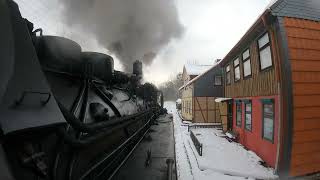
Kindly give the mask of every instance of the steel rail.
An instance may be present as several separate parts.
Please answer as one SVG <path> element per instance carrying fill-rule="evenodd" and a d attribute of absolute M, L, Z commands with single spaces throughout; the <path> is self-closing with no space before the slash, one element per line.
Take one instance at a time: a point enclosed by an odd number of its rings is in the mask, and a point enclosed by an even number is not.
<path fill-rule="evenodd" d="M 138 146 L 145 136 L 149 131 L 150 128 L 146 130 L 135 145 L 134 146 L 126 156 L 121 162 L 118 166 L 110 176 L 108 179 L 109 180 L 111 180 L 116 174 L 128 159 L 132 154 L 133 152 Z"/>
<path fill-rule="evenodd" d="M 120 145 L 114 150 L 104 158 L 98 162 L 85 172 L 85 173 L 78 179 L 83 180 L 89 177 L 92 177 L 92 174 L 107 161 L 109 160 L 109 163 L 99 172 L 97 176 L 101 176 L 106 170 L 109 167 L 116 161 L 114 160 L 118 158 L 122 155 L 121 153 L 125 151 L 128 147 L 137 137 L 147 126 L 151 126 L 151 121 L 158 115 L 158 111 L 155 111 L 151 117 L 148 117 L 148 119 L 146 123 Z M 148 129 L 147 129 L 134 145 L 131 149 L 130 151 L 121 162 L 115 169 L 109 177 L 109 179 L 113 177 L 115 174 L 121 167 L 129 157 L 132 153 L 133 151 L 141 141 Z M 115 158 L 114 156 L 117 154 Z M 114 157 L 113 159 L 110 158 Z"/>

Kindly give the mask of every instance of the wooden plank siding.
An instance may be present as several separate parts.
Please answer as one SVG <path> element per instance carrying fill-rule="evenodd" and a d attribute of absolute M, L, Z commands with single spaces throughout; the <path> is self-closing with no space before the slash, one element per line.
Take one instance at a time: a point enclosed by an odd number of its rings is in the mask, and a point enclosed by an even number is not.
<path fill-rule="evenodd" d="M 227 119 L 228 121 L 227 116 L 227 102 L 219 102 L 221 103 L 217 103 L 216 105 L 219 110 L 221 120 L 223 129 L 223 131 L 227 131 L 228 130 L 228 126 L 227 126 L 228 124 Z"/>
<path fill-rule="evenodd" d="M 320 171 L 320 22 L 291 18 L 284 18 L 284 24 L 288 40 L 289 54 L 289 61 L 291 62 L 293 91 L 293 116 L 293 132 L 291 166 L 290 175 L 295 176 L 308 174 Z"/>
<path fill-rule="evenodd" d="M 273 66 L 269 69 L 264 71 L 260 71 L 259 57 L 259 53 L 257 43 L 257 39 L 253 39 L 249 46 L 250 50 L 250 55 L 252 75 L 251 77 L 244 79 L 243 72 L 242 51 L 233 59 L 228 60 L 230 65 L 231 71 L 231 84 L 227 85 L 225 82 L 225 97 L 244 97 L 261 96 L 265 96 L 274 95 L 278 94 L 278 82 L 279 82 L 277 74 L 276 60 L 278 57 L 277 50 L 274 45 L 275 43 L 275 39 L 273 35 L 270 30 L 269 35 L 271 44 L 273 59 Z M 240 81 L 236 82 L 234 80 L 234 71 L 233 60 L 239 56 L 240 64 L 240 71 L 241 77 Z M 243 50 L 246 50 L 245 46 Z"/>
<path fill-rule="evenodd" d="M 183 119 L 186 120 L 190 120 L 190 122 L 193 118 L 193 100 L 192 102 L 193 96 L 193 84 L 190 84 L 190 85 L 186 87 L 181 90 L 181 97 L 182 105 L 181 114 Z"/>
<path fill-rule="evenodd" d="M 194 114 L 193 118 L 193 122 L 198 123 L 221 123 L 221 120 L 219 110 L 216 102 L 214 97 L 194 97 L 193 100 L 194 108 L 193 112 Z"/>

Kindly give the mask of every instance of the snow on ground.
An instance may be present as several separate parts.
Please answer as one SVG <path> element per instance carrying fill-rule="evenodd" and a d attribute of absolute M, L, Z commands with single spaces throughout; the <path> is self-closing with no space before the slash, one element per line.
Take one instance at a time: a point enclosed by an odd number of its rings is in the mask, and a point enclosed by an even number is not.
<path fill-rule="evenodd" d="M 214 129 L 192 129 L 194 133 L 203 145 L 203 156 L 199 156 L 193 144 L 188 131 L 188 127 L 183 124 L 175 108 L 175 102 L 165 102 L 165 107 L 167 108 L 168 112 L 173 114 L 174 123 L 175 141 L 176 154 L 177 174 L 179 180 L 210 180 L 214 179 L 223 180 L 258 179 L 273 179 L 278 177 L 273 174 L 273 169 L 264 167 L 259 164 L 260 158 L 255 153 L 245 150 L 239 143 L 231 143 L 224 138 L 218 136 L 223 136 L 221 131 Z"/>
<path fill-rule="evenodd" d="M 197 137 L 200 142 L 203 143 L 203 156 L 195 155 L 198 160 L 200 170 L 205 170 L 209 169 L 226 174 L 228 174 L 245 177 L 251 177 L 261 179 L 265 179 L 276 178 L 273 174 L 273 169 L 269 168 L 266 168 L 259 163 L 261 160 L 254 152 L 245 150 L 241 144 L 235 143 L 231 143 L 227 140 L 219 136 L 224 136 L 221 130 L 213 129 L 194 129 L 192 130 Z"/>

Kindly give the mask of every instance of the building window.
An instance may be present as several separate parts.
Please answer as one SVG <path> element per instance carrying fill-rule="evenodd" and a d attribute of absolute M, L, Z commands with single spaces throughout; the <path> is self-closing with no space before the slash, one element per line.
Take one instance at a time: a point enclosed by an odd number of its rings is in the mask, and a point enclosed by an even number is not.
<path fill-rule="evenodd" d="M 245 103 L 245 129 L 249 131 L 252 131 L 252 104 L 251 100 L 247 101 Z"/>
<path fill-rule="evenodd" d="M 187 101 L 187 113 L 189 113 L 189 101 Z"/>
<path fill-rule="evenodd" d="M 214 85 L 217 86 L 221 86 L 222 84 L 222 76 L 215 76 Z"/>
<path fill-rule="evenodd" d="M 182 112 L 186 111 L 184 109 L 185 106 L 184 101 L 184 100 L 182 102 Z"/>
<path fill-rule="evenodd" d="M 250 54 L 250 50 L 248 49 L 242 54 L 243 64 L 243 73 L 244 77 L 247 77 L 251 75 L 251 65 Z"/>
<path fill-rule="evenodd" d="M 239 58 L 238 58 L 233 61 L 234 65 L 234 80 L 235 82 L 240 80 L 240 68 L 239 64 L 240 66 L 239 62 Z"/>
<path fill-rule="evenodd" d="M 231 82 L 231 78 L 230 65 L 227 65 L 226 68 L 226 84 L 230 84 Z"/>
<path fill-rule="evenodd" d="M 270 41 L 268 33 L 265 33 L 258 41 L 259 52 L 260 64 L 260 69 L 263 70 L 268 68 L 272 66 L 272 56 L 271 52 Z"/>
<path fill-rule="evenodd" d="M 189 113 L 189 101 L 187 101 L 187 113 Z"/>
<path fill-rule="evenodd" d="M 241 127 L 242 121 L 242 111 L 241 102 L 236 102 L 236 126 Z"/>
<path fill-rule="evenodd" d="M 269 140 L 272 142 L 273 142 L 274 138 L 274 101 L 270 99 L 266 99 L 268 100 L 262 100 L 263 114 L 263 130 L 262 135 L 264 139 Z"/>

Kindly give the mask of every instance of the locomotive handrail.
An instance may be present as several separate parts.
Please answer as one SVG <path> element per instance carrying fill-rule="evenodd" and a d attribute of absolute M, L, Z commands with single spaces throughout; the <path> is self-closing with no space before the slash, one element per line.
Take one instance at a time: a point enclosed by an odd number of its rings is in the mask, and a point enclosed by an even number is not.
<path fill-rule="evenodd" d="M 125 127 L 135 122 L 136 121 L 131 120 L 131 121 L 126 118 L 127 120 L 127 121 L 123 123 L 116 126 L 113 126 L 109 129 L 104 129 L 106 130 L 102 131 L 90 136 L 88 136 L 82 139 L 76 139 L 76 137 L 69 135 L 65 128 L 63 127 L 61 127 L 57 128 L 57 131 L 58 135 L 62 136 L 65 141 L 66 142 L 72 146 L 76 148 L 80 148 L 85 147 L 108 135 L 112 134 L 113 132 Z M 144 115 L 146 114 L 144 113 L 143 113 Z M 133 119 L 136 120 L 136 118 Z M 123 119 L 125 118 L 124 116 Z M 137 117 L 139 117 L 138 115 Z M 133 118 L 132 116 L 131 118 Z M 148 112 L 149 114 L 149 111 Z"/>
<path fill-rule="evenodd" d="M 40 32 L 40 36 L 43 36 L 43 30 L 40 28 L 37 29 L 32 32 L 33 33 L 36 35 L 37 32 Z"/>
<path fill-rule="evenodd" d="M 17 106 L 21 105 L 25 97 L 29 94 L 34 94 L 45 95 L 49 96 L 45 99 L 47 100 L 42 101 L 44 100 L 40 100 L 42 106 L 45 106 L 49 101 L 51 97 L 51 94 L 48 92 L 44 92 L 28 91 L 23 91 L 20 98 L 17 100 L 16 100 L 14 105 Z"/>
<path fill-rule="evenodd" d="M 81 122 L 78 118 L 71 113 L 59 102 L 58 103 L 59 107 L 67 122 L 75 129 L 81 132 L 92 133 L 93 133 L 111 126 L 115 126 L 115 125 L 123 123 L 129 121 L 133 121 L 137 118 L 143 116 L 148 113 L 152 112 L 154 110 L 153 108 L 149 110 L 131 115 L 125 116 L 118 118 L 114 118 L 107 121 L 100 122 L 96 123 L 85 123 Z"/>

